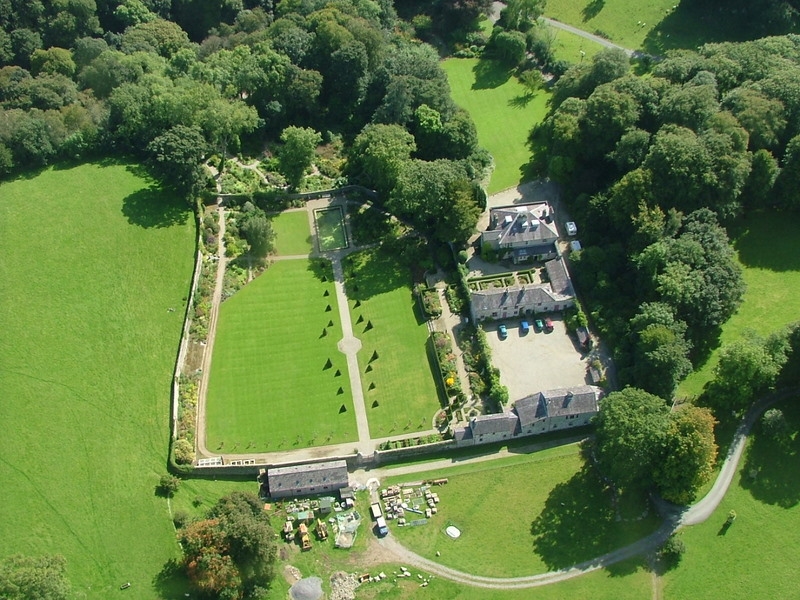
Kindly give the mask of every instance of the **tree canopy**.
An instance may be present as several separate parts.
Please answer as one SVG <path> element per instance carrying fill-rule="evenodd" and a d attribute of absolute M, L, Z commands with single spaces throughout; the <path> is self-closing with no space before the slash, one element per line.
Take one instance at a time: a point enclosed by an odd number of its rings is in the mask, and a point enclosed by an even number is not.
<path fill-rule="evenodd" d="M 654 487 L 663 498 L 674 503 L 685 504 L 694 499 L 696 493 L 710 478 L 718 450 L 714 438 L 714 426 L 716 422 L 708 409 L 689 405 L 671 411 L 663 399 L 632 387 L 621 391 L 612 393 L 601 401 L 599 413 L 595 418 L 596 438 L 592 447 L 594 456 L 601 471 L 618 486 L 625 488 L 643 488 Z"/>
<path fill-rule="evenodd" d="M 0 598 L 7 600 L 29 600 L 33 598 L 41 600 L 65 600 L 70 597 L 70 584 L 66 577 L 66 560 L 61 555 L 35 557 L 19 555 L 13 555 L 0 560 Z"/>
<path fill-rule="evenodd" d="M 192 585 L 200 593 L 218 598 L 237 599 L 244 597 L 260 597 L 272 579 L 276 553 L 273 530 L 258 498 L 254 494 L 234 492 L 219 500 L 203 520 L 195 521 L 179 531 L 178 535 L 184 554 L 183 562 Z"/>

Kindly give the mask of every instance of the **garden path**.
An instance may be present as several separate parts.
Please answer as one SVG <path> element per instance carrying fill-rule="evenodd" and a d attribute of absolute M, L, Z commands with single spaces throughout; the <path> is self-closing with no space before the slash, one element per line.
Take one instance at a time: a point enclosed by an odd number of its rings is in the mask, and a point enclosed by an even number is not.
<path fill-rule="evenodd" d="M 212 296 L 206 344 L 201 363 L 201 377 L 198 389 L 198 398 L 196 435 L 198 451 L 202 456 L 212 456 L 206 446 L 206 412 L 205 408 L 209 378 L 219 310 L 227 261 L 224 242 L 225 230 L 225 209 L 219 201 L 217 206 L 219 226 L 217 255 L 219 258 L 217 262 L 217 270 L 214 289 Z M 218 190 L 220 185 L 217 181 Z"/>
<path fill-rule="evenodd" d="M 453 345 L 453 349 L 456 359 L 457 374 L 463 391 L 468 399 L 463 408 L 463 412 L 465 416 L 470 409 L 480 402 L 480 398 L 474 398 L 471 392 L 468 374 L 464 364 L 463 353 L 457 341 L 459 339 L 458 334 L 463 326 L 461 316 L 451 312 L 449 304 L 446 299 L 444 291 L 446 285 L 443 281 L 436 285 L 437 292 L 439 296 L 442 312 L 441 316 L 433 322 L 435 330 L 444 332 L 450 335 Z M 454 418 L 453 425 L 457 425 L 458 421 Z"/>
<path fill-rule="evenodd" d="M 354 336 L 344 285 L 344 274 L 341 263 L 341 252 L 331 253 L 339 316 L 343 334 L 343 338 L 338 344 L 338 348 L 346 357 L 358 433 L 358 450 L 363 455 L 370 455 L 374 453 L 375 444 L 371 441 L 362 384 L 360 376 L 357 358 L 357 353 L 361 348 L 361 341 Z"/>

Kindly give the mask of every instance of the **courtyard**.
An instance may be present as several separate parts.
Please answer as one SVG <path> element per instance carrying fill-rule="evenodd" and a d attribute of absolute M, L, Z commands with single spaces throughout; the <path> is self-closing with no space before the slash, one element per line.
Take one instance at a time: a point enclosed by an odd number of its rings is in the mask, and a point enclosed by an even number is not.
<path fill-rule="evenodd" d="M 492 364 L 500 370 L 501 383 L 509 389 L 509 400 L 513 401 L 543 390 L 554 389 L 587 384 L 588 354 L 582 354 L 573 338 L 568 335 L 561 314 L 555 313 L 544 315 L 535 315 L 527 319 L 532 327 L 527 334 L 522 333 L 520 326 L 520 319 L 508 319 L 492 323 L 483 324 L 492 353 Z M 553 323 L 553 331 L 549 333 L 533 331 L 533 319 L 549 316 Z M 508 332 L 507 339 L 501 340 L 497 331 L 499 324 L 505 324 Z"/>

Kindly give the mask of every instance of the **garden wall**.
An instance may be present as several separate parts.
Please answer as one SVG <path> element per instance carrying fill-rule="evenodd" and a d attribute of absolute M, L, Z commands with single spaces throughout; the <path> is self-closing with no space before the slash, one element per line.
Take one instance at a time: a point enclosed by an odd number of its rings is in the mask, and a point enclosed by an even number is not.
<path fill-rule="evenodd" d="M 402 461 L 403 459 L 450 450 L 456 448 L 456 443 L 453 439 L 434 443 L 387 450 L 376 450 L 374 456 L 374 464 L 379 465 Z"/>

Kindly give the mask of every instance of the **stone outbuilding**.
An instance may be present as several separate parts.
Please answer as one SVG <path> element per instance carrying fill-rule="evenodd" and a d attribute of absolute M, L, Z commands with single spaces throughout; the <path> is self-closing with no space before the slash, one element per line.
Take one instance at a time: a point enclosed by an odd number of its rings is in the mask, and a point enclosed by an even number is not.
<path fill-rule="evenodd" d="M 348 486 L 348 475 L 346 461 L 342 460 L 324 462 L 267 469 L 267 475 L 269 496 L 273 498 L 298 497 L 329 493 Z"/>

